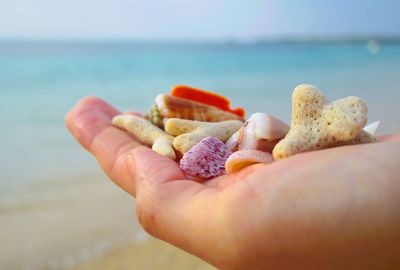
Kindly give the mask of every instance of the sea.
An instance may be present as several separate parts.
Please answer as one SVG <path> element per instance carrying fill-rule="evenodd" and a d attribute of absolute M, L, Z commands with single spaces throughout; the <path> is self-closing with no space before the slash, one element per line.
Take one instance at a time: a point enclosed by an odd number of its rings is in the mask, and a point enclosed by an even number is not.
<path fill-rule="evenodd" d="M 93 157 L 81 148 L 69 134 L 64 123 L 64 116 L 80 98 L 90 95 L 100 96 L 121 110 L 132 109 L 147 112 L 158 93 L 168 93 L 174 85 L 183 84 L 220 93 L 231 99 L 233 107 L 238 106 L 244 107 L 249 115 L 256 112 L 267 112 L 289 123 L 291 112 L 291 93 L 298 84 L 307 83 L 317 85 L 330 100 L 351 96 L 360 96 L 369 106 L 369 122 L 380 120 L 381 124 L 378 130 L 379 134 L 400 132 L 400 42 L 367 40 L 354 42 L 266 42 L 242 44 L 233 42 L 223 43 L 172 43 L 150 42 L 63 42 L 0 41 L 0 200 L 18 195 L 21 189 L 36 190 L 42 186 L 55 185 L 71 176 L 85 175 L 99 169 Z"/>

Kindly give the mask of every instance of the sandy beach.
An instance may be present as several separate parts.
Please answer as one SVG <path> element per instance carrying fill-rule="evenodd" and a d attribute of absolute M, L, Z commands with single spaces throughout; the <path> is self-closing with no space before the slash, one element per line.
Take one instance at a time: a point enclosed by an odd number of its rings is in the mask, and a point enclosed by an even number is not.
<path fill-rule="evenodd" d="M 105 255 L 81 264 L 72 270 L 117 270 L 140 269 L 150 269 L 154 270 L 173 269 L 209 270 L 216 269 L 197 258 L 186 253 L 172 246 L 153 238 L 141 244 L 133 244 L 129 246 L 117 249 Z"/>
<path fill-rule="evenodd" d="M 40 186 L 31 186 L 19 193 L 18 199 L 11 199 L 3 201 L 0 205 L 0 237 L 2 244 L 0 251 L 0 269 L 77 269 L 81 270 L 98 269 L 214 269 L 202 261 L 188 254 L 149 236 L 142 230 L 136 220 L 134 209 L 134 200 L 127 194 L 114 185 L 99 172 L 84 175 L 65 177 L 65 181 L 56 183 L 46 182 Z"/>

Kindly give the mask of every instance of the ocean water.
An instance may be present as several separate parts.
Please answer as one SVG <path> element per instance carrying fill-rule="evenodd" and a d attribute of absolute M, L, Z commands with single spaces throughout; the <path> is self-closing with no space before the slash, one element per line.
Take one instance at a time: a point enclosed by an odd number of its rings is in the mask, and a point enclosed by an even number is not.
<path fill-rule="evenodd" d="M 158 93 L 167 92 L 176 84 L 186 84 L 218 92 L 231 98 L 233 105 L 246 107 L 248 114 L 259 111 L 268 112 L 290 123 L 291 93 L 296 85 L 303 83 L 315 84 L 332 100 L 352 95 L 361 96 L 369 106 L 369 120 L 382 120 L 380 133 L 398 132 L 400 128 L 400 43 L 395 42 L 376 44 L 372 47 L 363 42 L 327 43 L 281 43 L 240 45 L 236 44 L 173 44 L 151 43 L 72 43 L 52 42 L 48 43 L 0 42 L 0 123 L 1 129 L 0 154 L 0 199 L 16 195 L 20 189 L 35 186 L 54 184 L 71 176 L 99 170 L 93 158 L 78 146 L 68 133 L 64 125 L 64 115 L 80 97 L 91 95 L 100 96 L 122 110 L 129 109 L 147 111 Z"/>

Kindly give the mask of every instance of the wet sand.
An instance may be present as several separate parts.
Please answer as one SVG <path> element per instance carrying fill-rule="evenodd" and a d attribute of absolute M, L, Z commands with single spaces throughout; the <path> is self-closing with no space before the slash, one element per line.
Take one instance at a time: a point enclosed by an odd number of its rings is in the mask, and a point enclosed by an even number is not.
<path fill-rule="evenodd" d="M 131 197 L 108 180 L 99 172 L 75 176 L 65 176 L 65 181 L 52 181 L 44 182 L 39 186 L 31 186 L 9 199 L 0 201 L 0 237 L 1 241 L 0 256 L 0 269 L 82 269 L 86 270 L 93 269 L 214 269 L 204 262 L 167 244 L 152 238 L 143 231 L 137 222 L 134 209 L 134 201 Z"/>
<path fill-rule="evenodd" d="M 117 249 L 103 256 L 82 264 L 72 270 L 120 270 L 143 269 L 159 270 L 170 269 L 213 270 L 211 269 L 216 269 L 197 258 L 186 253 L 168 244 L 153 238 L 141 244 L 134 244 L 127 247 Z"/>

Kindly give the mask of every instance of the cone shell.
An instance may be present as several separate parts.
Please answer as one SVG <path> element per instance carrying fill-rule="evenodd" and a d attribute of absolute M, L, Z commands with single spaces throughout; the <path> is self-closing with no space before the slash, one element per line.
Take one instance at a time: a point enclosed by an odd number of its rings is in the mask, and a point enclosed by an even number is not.
<path fill-rule="evenodd" d="M 184 119 L 201 121 L 208 122 L 217 122 L 229 120 L 239 120 L 244 121 L 244 119 L 237 115 L 220 109 L 216 107 L 201 103 L 165 94 L 161 94 L 156 97 L 156 103 L 157 107 L 163 118 L 179 118 Z"/>
<path fill-rule="evenodd" d="M 242 150 L 235 152 L 229 156 L 225 163 L 225 169 L 228 174 L 233 173 L 253 164 L 262 163 L 267 164 L 273 162 L 273 159 L 271 154 L 269 153 L 257 150 Z"/>

